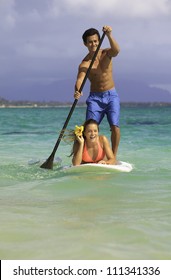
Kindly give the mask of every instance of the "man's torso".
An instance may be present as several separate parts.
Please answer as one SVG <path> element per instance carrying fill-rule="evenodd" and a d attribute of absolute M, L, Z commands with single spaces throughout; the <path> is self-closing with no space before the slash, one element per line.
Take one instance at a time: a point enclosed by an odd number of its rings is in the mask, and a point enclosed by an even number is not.
<path fill-rule="evenodd" d="M 108 57 L 107 52 L 107 50 L 100 50 L 93 64 L 92 69 L 91 69 L 88 77 L 90 81 L 91 84 L 90 89 L 91 92 L 102 92 L 110 89 L 114 87 L 114 83 L 112 73 L 112 59 Z M 89 54 L 88 54 L 82 62 L 81 65 L 81 67 L 89 69 L 88 68 L 91 62 L 91 60 Z"/>

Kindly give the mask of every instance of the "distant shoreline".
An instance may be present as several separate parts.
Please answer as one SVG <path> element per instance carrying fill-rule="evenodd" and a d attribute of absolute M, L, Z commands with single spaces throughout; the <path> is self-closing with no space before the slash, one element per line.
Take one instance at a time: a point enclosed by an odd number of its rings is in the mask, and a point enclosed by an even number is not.
<path fill-rule="evenodd" d="M 17 100 L 19 101 L 7 100 L 5 99 L 0 97 L 0 108 L 44 108 L 63 107 L 71 107 L 73 103 L 71 102 L 65 102 L 51 101 L 45 102 L 47 101 L 29 101 L 23 100 L 25 101 Z M 121 102 L 121 106 L 126 107 L 138 107 L 146 106 L 151 107 L 160 106 L 162 107 L 171 106 L 171 102 Z M 77 107 L 86 107 L 86 102 L 78 102 Z"/>
<path fill-rule="evenodd" d="M 7 103 L 5 104 L 0 102 L 0 109 L 11 108 L 51 108 L 60 108 L 71 107 L 73 103 L 63 103 L 49 102 L 51 103 L 46 102 L 42 103 L 36 102 L 25 102 L 27 103 L 21 102 L 14 102 Z M 171 105 L 171 103 L 161 102 L 121 102 L 121 107 L 161 107 L 170 107 Z M 85 107 L 86 107 L 86 103 L 81 103 L 77 105 L 78 108 Z"/>

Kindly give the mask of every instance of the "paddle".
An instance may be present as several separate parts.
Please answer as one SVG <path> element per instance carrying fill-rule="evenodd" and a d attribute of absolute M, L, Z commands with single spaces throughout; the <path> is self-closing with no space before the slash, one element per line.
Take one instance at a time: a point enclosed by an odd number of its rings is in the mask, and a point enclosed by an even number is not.
<path fill-rule="evenodd" d="M 55 154 L 62 138 L 69 121 L 73 112 L 78 101 L 78 99 L 75 99 L 73 103 L 69 113 L 61 131 L 57 141 L 51 154 L 47 160 L 39 167 L 43 168 L 48 169 L 53 169 L 53 162 Z M 103 32 L 103 34 L 101 38 L 98 46 L 94 54 L 91 62 L 89 66 L 83 81 L 80 87 L 79 92 L 81 93 L 82 91 L 89 74 L 90 71 L 94 62 L 101 45 L 105 36 L 105 32 Z"/>

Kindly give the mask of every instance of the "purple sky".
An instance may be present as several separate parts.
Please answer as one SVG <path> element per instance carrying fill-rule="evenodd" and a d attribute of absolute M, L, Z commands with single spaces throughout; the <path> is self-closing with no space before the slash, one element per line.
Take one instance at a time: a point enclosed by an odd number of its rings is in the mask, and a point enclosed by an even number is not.
<path fill-rule="evenodd" d="M 132 101 L 136 102 L 159 101 L 171 102 L 171 38 L 170 34 L 171 26 L 171 0 L 161 0 L 74 0 L 0 0 L 0 97 L 13 100 L 33 100 L 48 101 L 52 100 L 61 101 L 72 101 L 74 85 L 76 77 L 78 65 L 87 52 L 87 48 L 83 45 L 81 36 L 84 31 L 91 27 L 97 28 L 102 35 L 102 25 L 111 25 L 113 29 L 113 34 L 120 46 L 121 51 L 117 58 L 113 58 L 114 70 L 114 76 L 117 89 L 122 101 Z M 85 100 L 89 92 L 89 85 L 88 82 L 83 91 L 84 96 L 81 101 Z M 108 42 L 106 37 L 101 47 L 108 47 Z"/>

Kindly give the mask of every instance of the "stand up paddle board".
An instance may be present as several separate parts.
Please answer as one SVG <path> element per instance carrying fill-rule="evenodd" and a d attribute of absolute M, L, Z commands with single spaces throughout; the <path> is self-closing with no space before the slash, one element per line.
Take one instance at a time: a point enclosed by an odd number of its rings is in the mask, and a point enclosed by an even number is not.
<path fill-rule="evenodd" d="M 101 164 L 91 163 L 83 164 L 75 166 L 66 166 L 62 169 L 64 170 L 68 170 L 74 172 L 94 172 L 102 170 L 105 171 L 111 171 L 116 172 L 114 171 L 127 172 L 131 172 L 133 168 L 133 166 L 129 163 L 121 161 L 120 161 L 115 165 Z"/>

